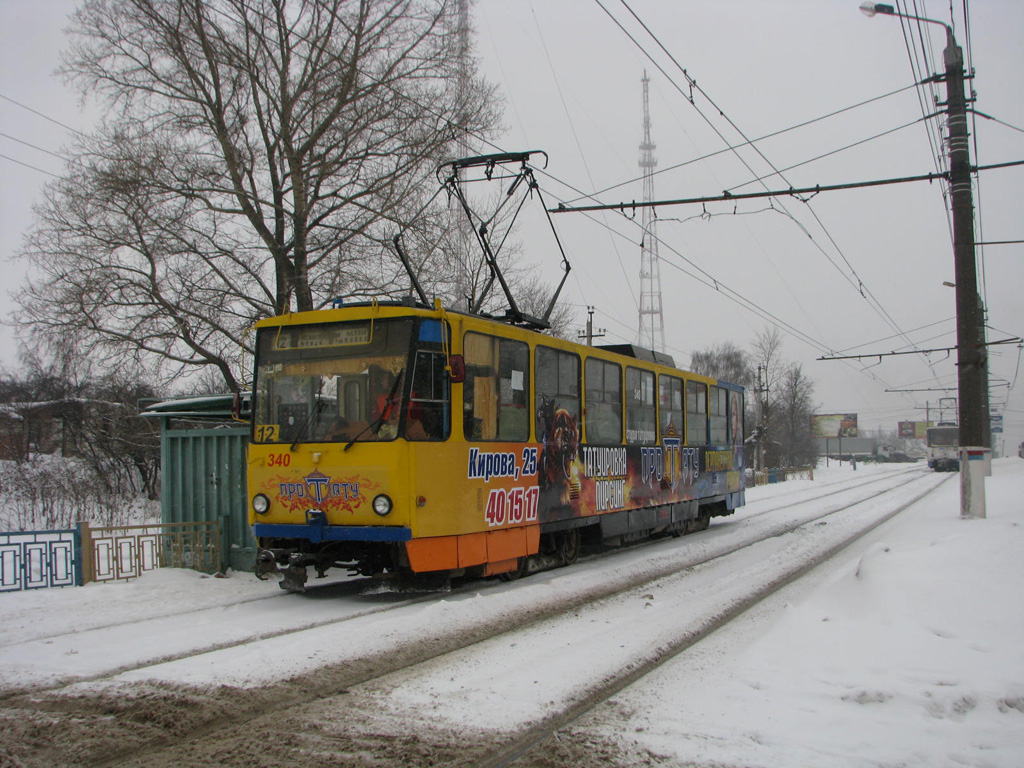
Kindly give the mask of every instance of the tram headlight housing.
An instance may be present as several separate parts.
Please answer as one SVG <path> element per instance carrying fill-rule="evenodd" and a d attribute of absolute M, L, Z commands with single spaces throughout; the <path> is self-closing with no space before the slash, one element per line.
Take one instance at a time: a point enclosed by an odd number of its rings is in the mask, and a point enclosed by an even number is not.
<path fill-rule="evenodd" d="M 379 516 L 383 517 L 389 515 L 393 508 L 393 504 L 391 499 L 385 494 L 379 494 L 372 500 L 372 506 L 375 513 Z"/>
<path fill-rule="evenodd" d="M 270 500 L 265 494 L 256 494 L 251 501 L 252 508 L 256 514 L 265 514 L 269 511 L 270 505 Z"/>

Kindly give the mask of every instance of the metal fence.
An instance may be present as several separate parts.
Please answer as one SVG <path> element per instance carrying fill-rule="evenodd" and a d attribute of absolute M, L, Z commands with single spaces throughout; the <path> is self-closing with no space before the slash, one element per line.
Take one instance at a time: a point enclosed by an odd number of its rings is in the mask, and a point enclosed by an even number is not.
<path fill-rule="evenodd" d="M 29 590 L 59 586 L 71 586 L 82 583 L 81 562 L 81 539 L 78 529 L 49 531 L 9 532 L 0 533 L 0 592 Z"/>
<path fill-rule="evenodd" d="M 114 581 L 134 578 L 147 571 L 162 567 L 187 568 L 212 574 L 221 568 L 220 527 L 215 520 L 183 523 L 166 523 L 147 525 L 100 527 L 81 526 L 82 535 L 83 569 L 87 581 Z"/>
<path fill-rule="evenodd" d="M 754 471 L 748 470 L 746 483 L 748 487 L 782 482 L 793 479 L 808 479 L 814 481 L 814 467 L 800 467 L 798 468 L 780 468 Z"/>
<path fill-rule="evenodd" d="M 81 522 L 75 530 L 0 533 L 0 592 L 79 585 L 94 581 L 102 582 L 132 579 L 147 571 L 162 567 L 188 568 L 213 574 L 221 569 L 221 530 L 217 521 L 102 527 L 94 527 Z"/>

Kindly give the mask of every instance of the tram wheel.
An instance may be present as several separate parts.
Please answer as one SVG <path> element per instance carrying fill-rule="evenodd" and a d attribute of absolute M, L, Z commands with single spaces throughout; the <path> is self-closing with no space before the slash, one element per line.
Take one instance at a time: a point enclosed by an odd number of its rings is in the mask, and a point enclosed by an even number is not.
<path fill-rule="evenodd" d="M 513 581 L 522 577 L 526 573 L 527 557 L 519 557 L 516 568 L 510 571 L 498 574 L 498 578 L 503 581 Z"/>
<path fill-rule="evenodd" d="M 578 528 L 573 528 L 562 533 L 559 540 L 558 549 L 558 555 L 564 565 L 569 565 L 575 562 L 580 554 L 581 544 L 580 532 Z"/>

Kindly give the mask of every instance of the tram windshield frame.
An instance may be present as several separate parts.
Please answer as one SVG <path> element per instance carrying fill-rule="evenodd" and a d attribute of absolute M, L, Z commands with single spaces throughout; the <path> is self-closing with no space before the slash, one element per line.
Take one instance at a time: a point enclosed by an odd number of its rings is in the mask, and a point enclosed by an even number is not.
<path fill-rule="evenodd" d="M 398 437 L 413 351 L 414 320 L 409 318 L 350 321 L 262 328 L 257 335 L 252 427 L 252 438 L 255 443 L 296 445 L 307 442 L 389 441 Z"/>
<path fill-rule="evenodd" d="M 945 426 L 943 427 L 932 427 L 927 430 L 927 445 L 931 447 L 958 447 L 959 441 L 959 429 L 955 426 Z"/>

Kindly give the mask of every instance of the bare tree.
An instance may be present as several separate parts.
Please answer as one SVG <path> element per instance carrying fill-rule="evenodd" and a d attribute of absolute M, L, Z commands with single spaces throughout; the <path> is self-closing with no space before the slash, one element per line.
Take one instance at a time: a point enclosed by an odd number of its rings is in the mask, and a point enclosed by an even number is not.
<path fill-rule="evenodd" d="M 760 468 L 814 464 L 816 455 L 810 433 L 810 416 L 813 410 L 813 399 L 814 384 L 804 373 L 801 366 L 786 361 L 781 352 L 782 334 L 777 328 L 771 327 L 760 332 L 752 345 L 753 363 L 756 367 L 756 383 L 754 388 L 758 407 L 758 450 Z"/>
<path fill-rule="evenodd" d="M 782 341 L 781 333 L 775 327 L 762 330 L 756 337 L 751 346 L 751 366 L 755 371 L 752 390 L 755 408 L 754 425 L 752 432 L 754 440 L 754 468 L 761 469 L 774 464 L 776 451 L 770 450 L 776 443 L 772 421 L 774 413 L 771 405 L 776 383 L 784 365 L 780 353 Z"/>
<path fill-rule="evenodd" d="M 712 377 L 745 387 L 746 391 L 744 401 L 744 439 L 757 426 L 758 410 L 754 387 L 755 382 L 751 368 L 750 356 L 745 350 L 730 342 L 726 342 L 694 352 L 691 357 L 690 370 L 696 373 Z"/>
<path fill-rule="evenodd" d="M 755 337 L 749 353 L 729 342 L 693 353 L 690 370 L 747 387 L 746 431 L 753 438 L 755 468 L 790 466 L 805 466 L 816 461 L 816 449 L 810 431 L 810 416 L 814 409 L 813 399 L 814 383 L 805 375 L 801 366 L 787 362 L 781 354 L 782 334 L 775 328 L 766 328 Z"/>
<path fill-rule="evenodd" d="M 454 3 L 442 0 L 87 0 L 73 18 L 63 73 L 85 93 L 105 98 L 108 116 L 94 135 L 82 141 L 65 176 L 51 185 L 23 254 L 38 270 L 19 297 L 36 338 L 74 338 L 90 352 L 162 364 L 169 372 L 213 366 L 233 391 L 243 384 L 239 358 L 249 343 L 244 331 L 259 317 L 314 308 L 341 294 L 393 290 L 381 244 L 419 209 L 437 163 L 451 154 L 459 136 L 491 130 L 498 119 L 491 87 L 467 76 L 463 42 L 453 21 Z"/>
<path fill-rule="evenodd" d="M 815 465 L 817 457 L 817 450 L 811 431 L 811 416 L 815 409 L 813 400 L 814 384 L 804 373 L 799 363 L 787 366 L 780 379 L 777 395 L 774 400 L 775 422 L 774 438 L 778 447 L 777 458 L 773 465 L 791 467 Z"/>
<path fill-rule="evenodd" d="M 696 373 L 713 377 L 750 388 L 752 381 L 752 375 L 749 355 L 741 348 L 730 342 L 726 342 L 715 346 L 694 352 L 691 358 L 691 370 Z"/>
<path fill-rule="evenodd" d="M 761 331 L 755 338 L 751 346 L 751 365 L 754 369 L 755 383 L 768 392 L 769 398 L 779 381 L 788 364 L 781 355 L 782 339 L 782 333 L 775 327 L 768 327 Z"/>

